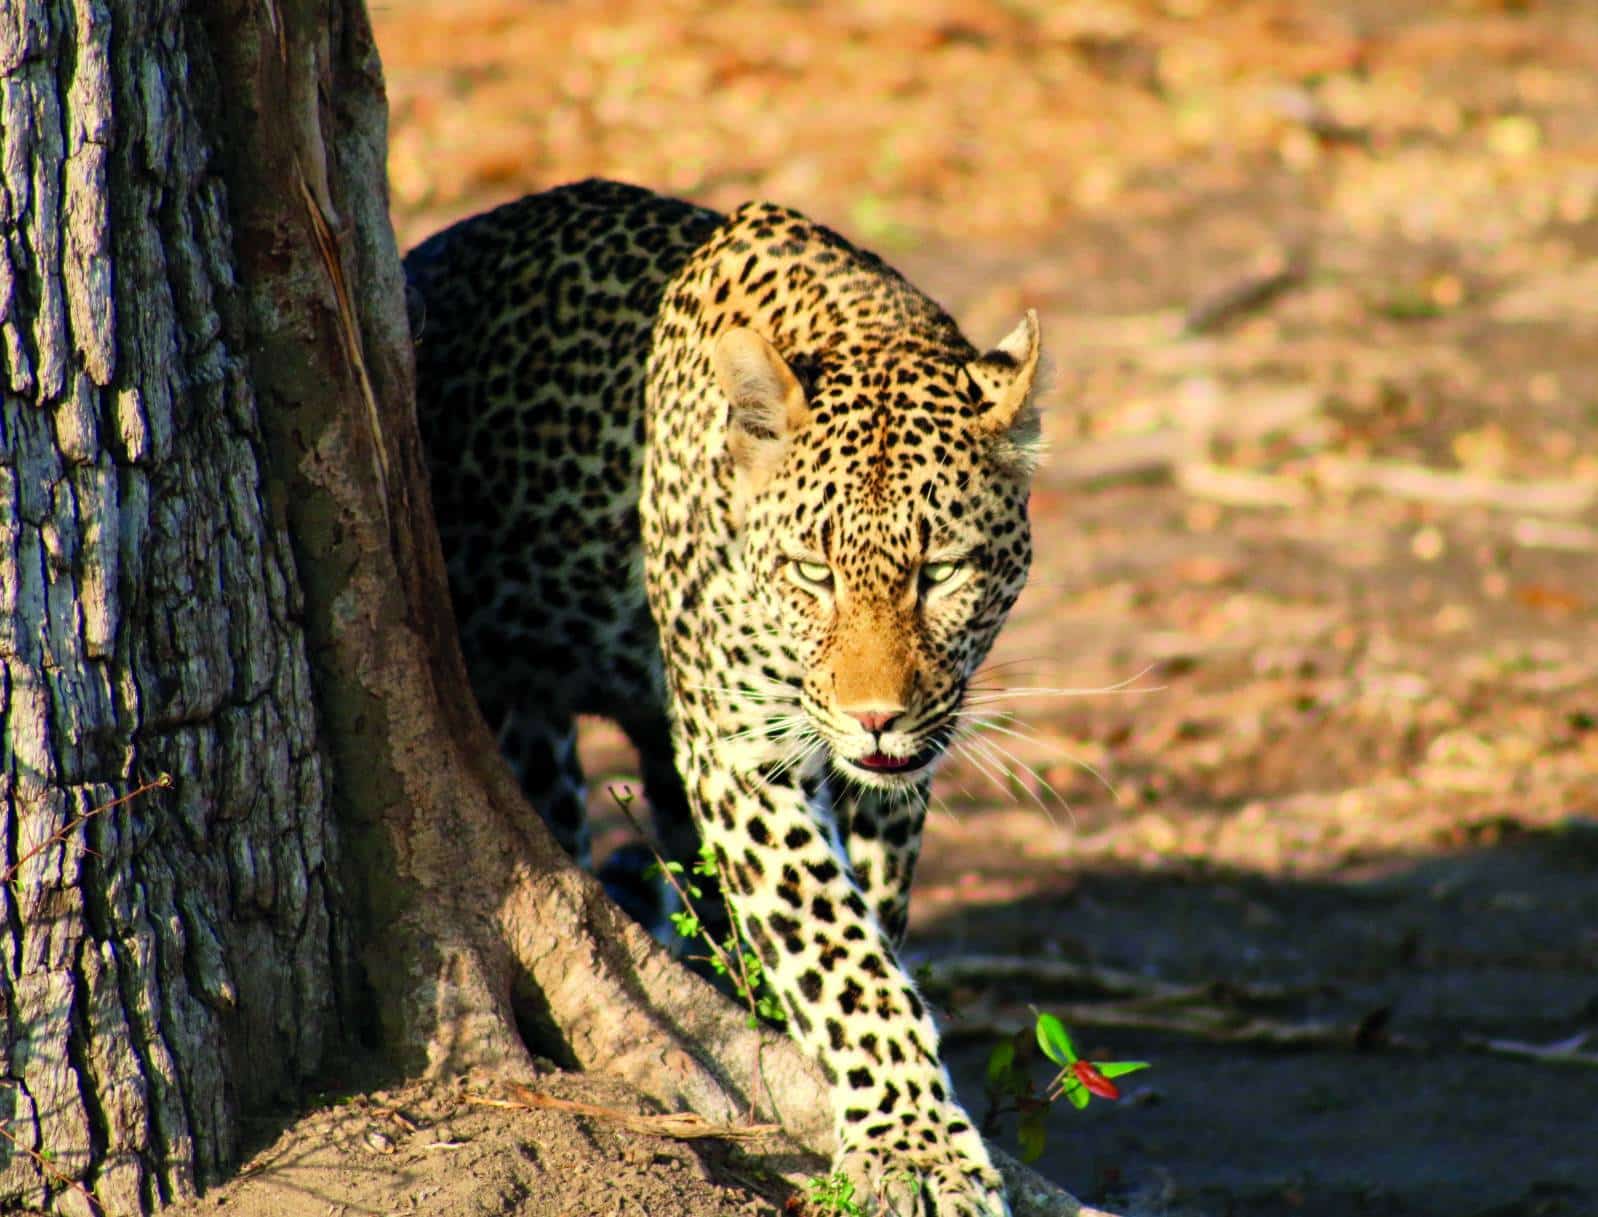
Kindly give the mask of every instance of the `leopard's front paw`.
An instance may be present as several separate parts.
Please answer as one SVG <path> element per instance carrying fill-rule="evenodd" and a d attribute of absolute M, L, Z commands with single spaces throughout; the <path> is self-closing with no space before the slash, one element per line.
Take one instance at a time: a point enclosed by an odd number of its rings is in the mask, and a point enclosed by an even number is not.
<path fill-rule="evenodd" d="M 989 1162 L 978 1138 L 975 1155 L 949 1146 L 911 1156 L 872 1148 L 841 1152 L 835 1164 L 835 1172 L 843 1174 L 854 1186 L 854 1198 L 866 1212 L 887 1217 L 1010 1217 L 1002 1179 Z"/>

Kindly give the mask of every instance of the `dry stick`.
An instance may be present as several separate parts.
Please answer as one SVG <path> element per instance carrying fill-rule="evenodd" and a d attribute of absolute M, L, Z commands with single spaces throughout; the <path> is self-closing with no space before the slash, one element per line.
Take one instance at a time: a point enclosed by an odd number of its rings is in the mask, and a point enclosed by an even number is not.
<path fill-rule="evenodd" d="M 1219 1042 L 1288 1045 L 1352 1045 L 1358 1040 L 1361 1028 L 1357 1025 L 1317 1022 L 1294 1024 L 1266 1018 L 1240 1018 L 1236 1012 L 1217 1008 L 1181 1011 L 1161 1010 L 1136 1002 L 1102 1004 L 1076 1003 L 1052 1006 L 1052 1010 L 1065 1022 L 1073 1026 L 1123 1027 L 1196 1037 Z M 967 1018 L 950 1025 L 945 1030 L 945 1039 L 968 1040 L 1011 1036 L 1031 1025 L 1024 1018 Z M 1401 1047 L 1408 1043 L 1384 1033 L 1382 1045 Z"/>
<path fill-rule="evenodd" d="M 1598 1068 L 1598 1052 L 1581 1050 L 1589 1036 L 1584 1033 L 1559 1043 L 1542 1045 L 1527 1042 L 1470 1036 L 1463 1041 L 1467 1048 L 1489 1054 L 1507 1056 L 1538 1063 Z"/>
<path fill-rule="evenodd" d="M 1061 960 L 1033 960 L 1011 956 L 969 956 L 929 966 L 923 987 L 934 994 L 959 988 L 1024 982 L 1030 989 L 1072 993 L 1079 997 L 1101 996 L 1121 999 L 1107 1002 L 1080 1001 L 1053 1008 L 1065 1022 L 1075 1025 L 1125 1027 L 1185 1035 L 1221 1042 L 1292 1046 L 1315 1045 L 1347 1046 L 1360 1043 L 1372 1033 L 1365 1020 L 1349 1023 L 1319 1021 L 1291 1022 L 1247 1014 L 1248 1007 L 1276 1005 L 1318 993 L 1324 986 L 1241 983 L 1216 980 L 1181 985 L 1115 969 Z M 1470 1035 L 1458 1042 L 1465 1050 L 1552 1065 L 1598 1068 L 1598 1052 L 1586 1050 L 1587 1034 L 1548 1045 Z M 946 1029 L 945 1038 L 970 1039 L 1010 1035 L 1028 1025 L 1024 1019 L 990 1016 L 962 1018 Z M 1436 1049 L 1435 1043 L 1397 1034 L 1383 1027 L 1378 1034 L 1382 1049 L 1420 1051 Z"/>
<path fill-rule="evenodd" d="M 557 1098 L 508 1082 L 504 1089 L 514 1097 L 512 1101 L 469 1095 L 470 1101 L 481 1105 L 498 1107 L 553 1110 L 616 1123 L 634 1132 L 682 1140 L 705 1139 L 750 1140 L 781 1133 L 781 1126 L 773 1123 L 735 1125 L 709 1121 L 692 1112 L 642 1115 L 613 1108 Z"/>
<path fill-rule="evenodd" d="M 1239 1005 L 1269 1005 L 1317 993 L 1323 986 L 1287 986 L 1271 984 L 1212 981 L 1188 984 L 1165 981 L 1122 970 L 1067 960 L 1039 960 L 1018 956 L 968 955 L 929 965 L 926 971 L 926 987 L 940 993 L 962 986 L 979 986 L 1011 982 L 1024 983 L 1031 988 L 1072 991 L 1081 995 L 1135 998 L 1149 1004 L 1192 1004 L 1196 1002 L 1229 1002 Z"/>
<path fill-rule="evenodd" d="M 1191 306 L 1184 321 L 1184 331 L 1191 335 L 1207 333 L 1220 329 L 1244 314 L 1264 308 L 1284 291 L 1301 283 L 1305 272 L 1304 254 L 1296 252 L 1273 254 L 1260 266 L 1203 297 Z"/>
<path fill-rule="evenodd" d="M 1213 980 L 1183 985 L 1110 968 L 1063 960 L 1033 960 L 1009 956 L 973 956 L 935 964 L 927 981 L 934 991 L 1023 981 L 1032 990 L 1051 990 L 1088 998 L 1099 996 L 1120 999 L 1101 1003 L 1081 1001 L 1054 1008 L 1066 1023 L 1082 1026 L 1117 1026 L 1191 1035 L 1219 1041 L 1288 1044 L 1341 1044 L 1357 1042 L 1364 1029 L 1361 1025 L 1320 1022 L 1294 1023 L 1248 1014 L 1248 1008 L 1277 1005 L 1321 992 L 1322 985 L 1293 986 Z M 950 1034 L 963 1038 L 1012 1033 L 1023 1024 L 1001 1018 L 969 1019 L 950 1027 Z M 1384 1033 L 1383 1044 L 1396 1043 L 1392 1035 Z"/>
<path fill-rule="evenodd" d="M 61 828 L 24 854 L 0 875 L 0 883 L 10 883 L 23 865 L 52 845 L 64 842 L 78 827 L 91 819 L 114 809 L 155 789 L 171 789 L 174 778 L 168 773 L 163 772 L 154 779 L 117 798 L 95 807 L 75 817 Z"/>
<path fill-rule="evenodd" d="M 1217 1042 L 1292 1047 L 1323 1046 L 1347 1048 L 1358 1046 L 1369 1029 L 1362 1023 L 1309 1022 L 1293 1023 L 1264 1018 L 1240 1018 L 1236 1012 L 1217 1007 L 1184 1011 L 1162 1010 L 1145 1003 L 1133 1001 L 1104 1004 L 1077 1003 L 1052 1007 L 1064 1021 L 1074 1026 L 1111 1026 L 1189 1036 Z M 1543 1065 L 1598 1068 L 1598 1054 L 1568 1045 L 1537 1045 L 1468 1035 L 1457 1042 L 1457 1047 L 1469 1052 L 1503 1056 Z M 968 1017 L 945 1028 L 944 1039 L 983 1039 L 1012 1036 L 1032 1025 L 1023 1017 Z M 1382 1030 L 1376 1042 L 1383 1051 L 1434 1052 L 1448 1045 Z"/>

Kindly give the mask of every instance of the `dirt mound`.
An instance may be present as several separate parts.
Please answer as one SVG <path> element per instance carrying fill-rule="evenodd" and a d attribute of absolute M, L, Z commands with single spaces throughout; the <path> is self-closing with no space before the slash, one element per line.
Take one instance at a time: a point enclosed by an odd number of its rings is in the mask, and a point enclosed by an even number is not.
<path fill-rule="evenodd" d="M 623 1127 L 614 1118 L 574 1115 L 568 1110 L 533 1109 L 504 1087 L 462 1083 L 415 1083 L 350 1095 L 318 1106 L 284 1128 L 271 1144 L 252 1155 L 236 1178 L 197 1201 L 167 1211 L 183 1217 L 226 1211 L 258 1217 L 344 1217 L 359 1214 L 419 1213 L 435 1217 L 612 1217 L 766 1217 L 781 1212 L 787 1188 L 761 1166 L 761 1154 L 783 1148 L 769 1139 L 751 1146 L 747 1154 L 719 1142 L 646 1135 Z M 535 1083 L 536 1093 L 621 1114 L 646 1114 L 649 1108 L 625 1087 L 603 1079 L 552 1074 Z"/>

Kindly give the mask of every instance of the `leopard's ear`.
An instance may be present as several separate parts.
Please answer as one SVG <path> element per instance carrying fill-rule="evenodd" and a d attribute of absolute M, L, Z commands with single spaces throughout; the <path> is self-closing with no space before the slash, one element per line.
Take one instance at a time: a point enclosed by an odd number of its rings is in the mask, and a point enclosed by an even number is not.
<path fill-rule="evenodd" d="M 720 334 L 712 351 L 716 377 L 728 401 L 727 446 L 735 466 L 751 490 L 758 490 L 780 465 L 792 436 L 808 418 L 804 390 L 780 353 L 762 335 L 747 327 L 735 327 Z"/>
<path fill-rule="evenodd" d="M 1030 476 L 1042 455 L 1040 418 L 1034 399 L 1039 384 L 1040 330 L 1035 310 L 1028 310 L 1021 322 L 991 351 L 966 365 L 966 371 L 981 392 L 985 403 L 976 425 L 997 441 L 994 451 L 997 460 L 1022 476 Z"/>

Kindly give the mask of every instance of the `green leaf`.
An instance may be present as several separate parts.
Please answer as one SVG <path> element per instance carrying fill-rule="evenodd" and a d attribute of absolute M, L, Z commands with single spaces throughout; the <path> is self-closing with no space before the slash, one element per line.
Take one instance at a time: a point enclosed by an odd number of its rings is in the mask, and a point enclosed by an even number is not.
<path fill-rule="evenodd" d="M 1091 1097 L 1090 1093 L 1081 1081 L 1072 1076 L 1068 1076 L 1063 1079 L 1063 1095 L 1078 1110 L 1086 1108 L 1089 1104 Z"/>
<path fill-rule="evenodd" d="M 699 935 L 701 927 L 698 917 L 691 913 L 674 913 L 670 915 L 671 922 L 676 930 L 682 937 L 692 939 Z"/>
<path fill-rule="evenodd" d="M 1114 1062 L 1093 1062 L 1104 1077 L 1111 1079 L 1152 1067 L 1148 1061 L 1116 1061 Z"/>
<path fill-rule="evenodd" d="M 824 1214 L 835 1214 L 839 1217 L 865 1217 L 865 1213 L 856 1200 L 854 1184 L 845 1176 L 840 1173 L 831 1176 L 809 1180 L 811 1206 Z"/>
<path fill-rule="evenodd" d="M 1068 1066 L 1078 1059 L 1071 1039 L 1062 1022 L 1050 1013 L 1038 1013 L 1036 1024 L 1036 1034 L 1039 1047 L 1049 1059 L 1062 1066 Z"/>
<path fill-rule="evenodd" d="M 988 1058 L 986 1074 L 988 1087 L 992 1090 L 1001 1090 L 1014 1066 L 1016 1051 L 1014 1042 L 1007 1039 L 995 1045 Z"/>
<path fill-rule="evenodd" d="M 1042 1113 L 1037 1116 L 1024 1119 L 1018 1124 L 1017 1135 L 1022 1161 L 1028 1163 L 1035 1162 L 1043 1153 L 1046 1143 L 1046 1130 Z"/>
<path fill-rule="evenodd" d="M 757 1004 L 757 1011 L 767 1020 L 777 1025 L 785 1024 L 787 1017 L 786 1012 L 779 1000 L 770 994 L 765 994 Z"/>

